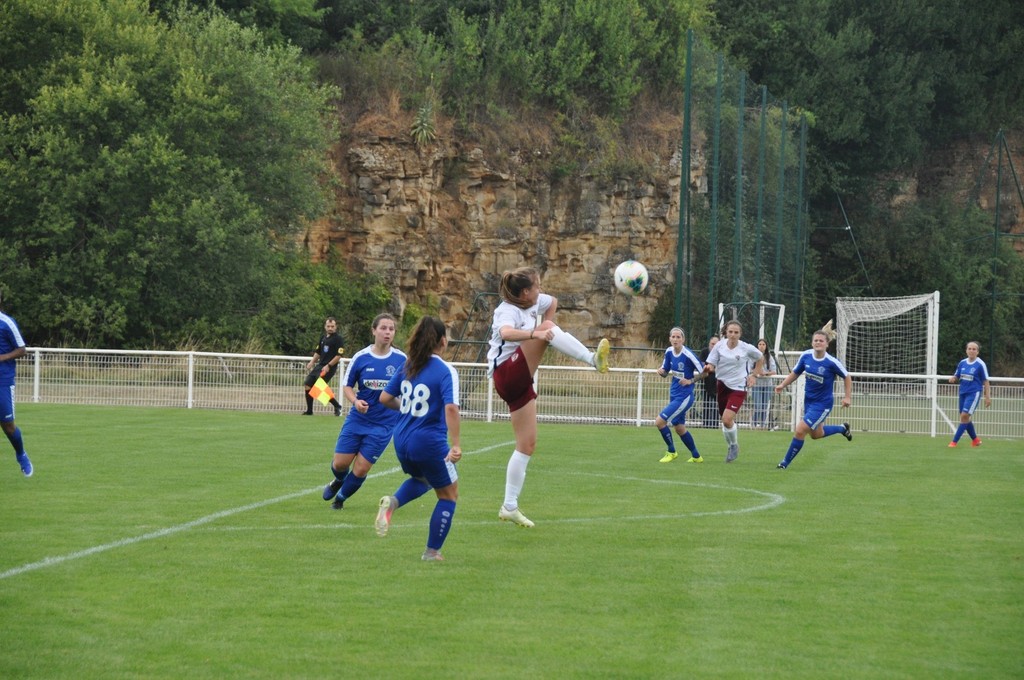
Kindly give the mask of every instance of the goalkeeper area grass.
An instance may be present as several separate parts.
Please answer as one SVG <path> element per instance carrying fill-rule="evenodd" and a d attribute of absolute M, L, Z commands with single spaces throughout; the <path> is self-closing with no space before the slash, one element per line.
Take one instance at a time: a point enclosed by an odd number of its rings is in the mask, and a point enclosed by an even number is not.
<path fill-rule="evenodd" d="M 293 678 L 320 677 L 623 678 L 705 677 L 738 678 L 1018 678 L 1024 676 L 1024 451 L 1017 440 L 948 449 L 946 437 L 859 434 L 808 442 L 789 470 L 775 470 L 792 436 L 784 432 L 740 432 L 740 459 L 726 466 L 724 441 L 718 429 L 692 429 L 705 463 L 691 464 L 658 462 L 665 449 L 654 427 L 540 424 L 538 452 L 529 467 L 520 507 L 537 525 L 528 530 L 497 521 L 513 434 L 508 423 L 463 422 L 458 505 L 441 564 L 421 562 L 434 495 L 430 494 L 398 510 L 386 539 L 373 533 L 377 502 L 403 480 L 390 447 L 358 493 L 336 512 L 321 497 L 341 419 L 212 411 L 20 404 L 17 415 L 36 474 L 23 479 L 9 447 L 0 467 L 0 677 Z"/>

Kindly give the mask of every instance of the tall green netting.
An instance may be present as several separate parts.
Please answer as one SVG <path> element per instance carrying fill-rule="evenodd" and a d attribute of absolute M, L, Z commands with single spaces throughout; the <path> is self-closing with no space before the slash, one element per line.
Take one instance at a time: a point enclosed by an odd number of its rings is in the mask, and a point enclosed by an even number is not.
<path fill-rule="evenodd" d="M 680 240 L 675 317 L 695 340 L 718 332 L 718 304 L 725 302 L 768 302 L 786 305 L 792 322 L 787 325 L 796 335 L 802 323 L 799 313 L 808 231 L 804 192 L 807 122 L 805 117 L 750 79 L 692 33 L 688 34 L 686 83 L 684 88 L 683 175 L 680 198 Z"/>

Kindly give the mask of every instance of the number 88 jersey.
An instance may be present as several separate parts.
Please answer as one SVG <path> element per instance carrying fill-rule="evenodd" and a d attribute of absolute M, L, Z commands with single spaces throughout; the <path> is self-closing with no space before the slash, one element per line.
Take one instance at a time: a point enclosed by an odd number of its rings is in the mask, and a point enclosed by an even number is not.
<path fill-rule="evenodd" d="M 417 375 L 411 379 L 407 378 L 404 366 L 390 381 L 384 391 L 400 398 L 400 416 L 394 432 L 395 450 L 403 451 L 407 457 L 416 458 L 418 451 L 435 453 L 442 448 L 447 454 L 448 446 L 445 406 L 449 404 L 459 405 L 459 379 L 456 369 L 435 354 Z"/>

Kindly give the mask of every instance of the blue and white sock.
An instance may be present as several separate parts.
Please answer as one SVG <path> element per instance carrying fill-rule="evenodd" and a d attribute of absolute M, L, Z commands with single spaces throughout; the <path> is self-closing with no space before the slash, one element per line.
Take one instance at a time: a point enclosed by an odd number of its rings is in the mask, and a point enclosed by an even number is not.
<path fill-rule="evenodd" d="M 670 428 L 666 425 L 665 427 L 659 428 L 659 432 L 661 435 L 667 446 L 667 451 L 671 453 L 675 452 L 674 442 Z"/>
<path fill-rule="evenodd" d="M 429 534 L 427 544 L 427 549 L 440 550 L 449 532 L 456 507 L 456 501 L 439 499 L 436 504 L 431 517 L 429 527 Z"/>
<path fill-rule="evenodd" d="M 801 450 L 804 444 L 804 440 L 793 438 L 793 439 L 784 459 L 783 464 L 787 467 Z"/>

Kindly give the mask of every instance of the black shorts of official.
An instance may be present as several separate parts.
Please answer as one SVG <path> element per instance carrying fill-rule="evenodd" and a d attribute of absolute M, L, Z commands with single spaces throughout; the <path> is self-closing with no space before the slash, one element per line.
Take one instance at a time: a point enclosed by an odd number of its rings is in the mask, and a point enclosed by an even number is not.
<path fill-rule="evenodd" d="M 313 386 L 320 376 L 320 373 L 324 366 L 319 365 L 312 369 L 305 378 L 304 385 L 307 389 Z M 322 376 L 324 380 L 329 383 L 336 373 L 337 371 L 337 365 L 329 366 L 327 373 Z"/>

